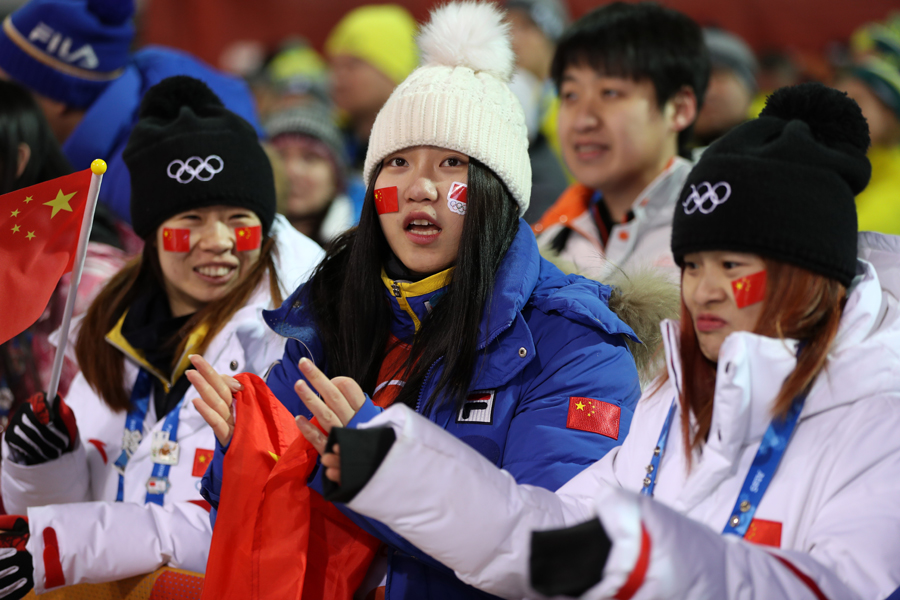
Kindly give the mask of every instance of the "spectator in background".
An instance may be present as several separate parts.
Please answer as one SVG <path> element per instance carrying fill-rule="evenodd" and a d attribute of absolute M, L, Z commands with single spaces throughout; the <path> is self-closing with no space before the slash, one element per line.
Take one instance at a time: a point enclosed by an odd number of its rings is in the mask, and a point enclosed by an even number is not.
<path fill-rule="evenodd" d="M 704 40 L 710 57 L 711 68 L 709 81 L 703 105 L 698 115 L 694 128 L 694 144 L 698 147 L 705 147 L 739 124 L 751 117 L 750 110 L 758 89 L 756 76 L 758 69 L 758 63 L 751 48 L 738 36 L 725 30 L 714 28 L 708 28 L 703 31 Z"/>
<path fill-rule="evenodd" d="M 517 69 L 509 85 L 523 106 L 528 131 L 529 151 L 532 168 L 532 190 L 530 207 L 523 217 L 529 224 L 536 222 L 547 209 L 553 204 L 569 183 L 561 158 L 556 124 L 559 106 L 557 95 L 549 73 L 557 41 L 569 23 L 569 13 L 563 0 L 508 0 L 506 4 L 508 20 L 511 26 L 512 46 L 516 57 Z"/>
<path fill-rule="evenodd" d="M 100 193 L 100 200 L 118 218 L 130 224 L 130 177 L 121 156 L 130 131 L 135 126 L 140 99 L 150 87 L 167 77 L 180 74 L 189 75 L 207 83 L 229 108 L 258 127 L 251 94 L 244 82 L 218 72 L 188 55 L 173 50 L 156 47 L 130 52 L 135 32 L 131 20 L 134 10 L 133 0 L 32 0 L 6 18 L 0 33 L 0 74 L 21 83 L 33 92 L 65 154 L 75 170 L 87 169 L 95 158 L 103 158 L 109 165 Z"/>
<path fill-rule="evenodd" d="M 692 163 L 682 157 L 706 89 L 710 64 L 700 28 L 688 16 L 652 3 L 629 4 L 618 2 L 594 10 L 575 22 L 560 39 L 551 70 L 560 95 L 559 132 L 565 162 L 576 180 L 533 228 L 543 249 L 554 251 L 581 272 L 602 279 L 618 268 L 668 267 L 674 279 L 678 272 L 669 248 L 673 208 Z"/>
<path fill-rule="evenodd" d="M 264 125 L 271 143 L 282 158 L 290 185 L 284 206 L 277 207 L 296 229 L 324 246 L 356 223 L 352 202 L 344 193 L 346 178 L 346 160 L 340 133 L 333 121 L 331 111 L 319 104 L 309 104 L 292 108 L 276 113 Z"/>
<path fill-rule="evenodd" d="M 846 77 L 838 81 L 837 87 L 847 92 L 859 105 L 869 125 L 872 144 L 868 153 L 872 168 L 872 178 L 868 187 L 856 197 L 859 229 L 900 235 L 900 55 L 893 57 L 887 53 L 866 56 L 853 66 Z"/>
<path fill-rule="evenodd" d="M 362 6 L 348 13 L 334 28 L 326 41 L 325 49 L 332 75 L 332 99 L 347 119 L 347 134 L 348 152 L 352 167 L 361 170 L 365 159 L 370 132 L 379 111 L 397 85 L 406 78 L 418 64 L 418 54 L 415 44 L 416 22 L 407 10 L 396 4 Z"/>
<path fill-rule="evenodd" d="M 69 174 L 72 170 L 40 109 L 28 91 L 14 82 L 0 81 L 0 171 L 0 195 Z M 50 341 L 50 334 L 60 326 L 71 279 L 70 273 L 64 276 L 38 321 L 22 333 L 0 346 L 0 431 L 6 427 L 8 415 L 20 404 L 36 393 L 48 389 L 55 352 Z M 111 215 L 98 205 L 85 260 L 85 266 L 74 306 L 74 314 L 80 314 L 86 309 L 104 283 L 124 265 L 127 256 L 118 246 L 118 236 Z M 64 395 L 78 370 L 73 360 L 65 360 L 59 386 L 60 394 Z"/>
<path fill-rule="evenodd" d="M 292 107 L 312 102 L 329 103 L 327 66 L 319 54 L 303 38 L 294 38 L 284 42 L 276 54 L 269 59 L 257 73 L 248 78 L 256 103 L 260 118 L 264 121 L 276 112 Z"/>

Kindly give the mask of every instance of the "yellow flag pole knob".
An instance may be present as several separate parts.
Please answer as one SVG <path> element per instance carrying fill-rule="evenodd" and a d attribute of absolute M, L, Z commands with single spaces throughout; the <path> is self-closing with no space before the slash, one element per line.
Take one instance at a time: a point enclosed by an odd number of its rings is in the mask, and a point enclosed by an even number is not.
<path fill-rule="evenodd" d="M 105 161 L 101 159 L 95 159 L 91 164 L 91 171 L 96 175 L 103 175 L 107 169 L 107 165 Z"/>

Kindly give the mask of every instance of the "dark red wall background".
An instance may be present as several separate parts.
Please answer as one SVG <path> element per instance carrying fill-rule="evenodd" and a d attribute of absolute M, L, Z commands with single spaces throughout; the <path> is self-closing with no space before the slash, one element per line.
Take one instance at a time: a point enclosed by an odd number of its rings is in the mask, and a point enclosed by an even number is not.
<path fill-rule="evenodd" d="M 142 18 L 142 42 L 162 44 L 184 49 L 216 65 L 223 49 L 237 40 L 259 40 L 272 49 L 286 36 L 301 34 L 320 50 L 330 29 L 349 10 L 364 3 L 354 0 L 148 0 Z M 823 53 L 830 43 L 845 41 L 853 30 L 863 23 L 885 18 L 891 10 L 900 10 L 900 0 L 663 0 L 661 3 L 686 13 L 703 25 L 715 24 L 740 34 L 757 50 L 775 48 L 806 55 Z M 432 0 L 396 0 L 397 4 L 405 5 L 419 21 L 426 19 L 428 10 L 437 3 Z M 603 3 L 596 0 L 567 0 L 575 17 Z"/>

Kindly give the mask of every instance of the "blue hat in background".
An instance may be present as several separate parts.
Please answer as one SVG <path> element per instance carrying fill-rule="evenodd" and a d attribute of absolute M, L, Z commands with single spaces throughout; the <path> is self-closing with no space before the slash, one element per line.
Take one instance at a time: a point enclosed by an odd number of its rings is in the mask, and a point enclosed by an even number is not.
<path fill-rule="evenodd" d="M 135 33 L 131 20 L 134 10 L 133 0 L 32 0 L 4 20 L 0 34 L 0 68 L 12 78 L 40 94 L 75 108 L 87 108 L 110 83 L 121 75 L 129 59 L 129 50 Z"/>

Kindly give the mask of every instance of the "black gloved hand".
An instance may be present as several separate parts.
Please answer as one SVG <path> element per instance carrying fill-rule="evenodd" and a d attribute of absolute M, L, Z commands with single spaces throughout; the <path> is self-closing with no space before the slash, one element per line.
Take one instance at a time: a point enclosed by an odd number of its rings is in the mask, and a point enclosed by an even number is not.
<path fill-rule="evenodd" d="M 532 532 L 530 563 L 531 587 L 545 596 L 561 596 L 578 597 L 601 581 L 604 567 L 611 549 L 611 542 L 598 518 L 569 528 L 545 531 Z"/>
<path fill-rule="evenodd" d="M 31 554 L 25 549 L 29 534 L 27 518 L 13 515 L 2 515 L 0 519 L 0 599 L 18 600 L 27 595 L 34 588 L 33 574 L 34 568 Z"/>
<path fill-rule="evenodd" d="M 321 476 L 323 480 L 323 496 L 326 500 L 346 503 L 351 501 L 373 476 L 384 459 L 396 439 L 395 431 L 389 427 L 365 429 L 352 429 L 340 427 L 333 427 L 326 446 L 326 453 L 331 452 L 335 444 L 340 445 L 341 484 L 339 485 L 326 478 L 324 467 Z"/>
<path fill-rule="evenodd" d="M 35 465 L 51 461 L 58 458 L 64 453 L 72 451 L 77 437 L 77 428 L 74 414 L 58 394 L 52 410 L 48 407 L 45 393 L 41 392 L 33 396 L 20 406 L 10 421 L 6 433 L 6 440 L 10 448 L 12 461 L 18 464 Z"/>

